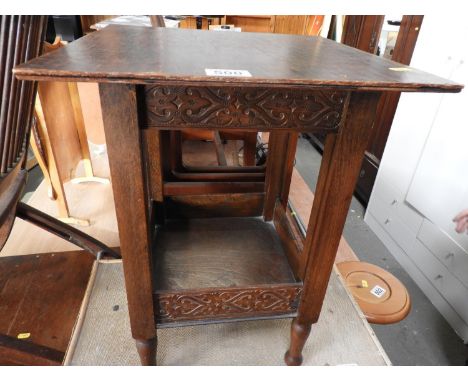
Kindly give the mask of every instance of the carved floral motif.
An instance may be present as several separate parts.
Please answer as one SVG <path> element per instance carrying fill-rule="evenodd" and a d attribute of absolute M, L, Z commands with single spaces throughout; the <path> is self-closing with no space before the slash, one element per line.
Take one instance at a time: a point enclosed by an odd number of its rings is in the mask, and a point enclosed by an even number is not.
<path fill-rule="evenodd" d="M 190 126 L 213 128 L 238 128 L 242 127 L 261 128 L 297 128 L 310 131 L 319 130 L 334 130 L 338 128 L 342 119 L 347 92 L 293 89 L 272 89 L 241 87 L 176 87 L 152 85 L 145 87 L 146 120 L 143 124 L 147 127 Z"/>
<path fill-rule="evenodd" d="M 211 318 L 234 318 L 248 315 L 249 313 L 262 314 L 273 314 L 291 313 L 296 311 L 301 288 L 292 286 L 281 288 L 257 288 L 238 290 L 223 290 L 202 292 L 174 293 L 162 294 L 158 296 L 158 322 L 164 322 L 186 320 L 197 320 Z"/>

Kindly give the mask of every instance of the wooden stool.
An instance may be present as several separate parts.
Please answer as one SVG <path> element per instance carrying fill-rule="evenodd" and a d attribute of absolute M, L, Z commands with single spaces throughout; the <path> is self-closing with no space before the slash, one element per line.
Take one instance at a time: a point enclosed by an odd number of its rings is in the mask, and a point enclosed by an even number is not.
<path fill-rule="evenodd" d="M 368 322 L 376 324 L 390 324 L 398 322 L 404 319 L 409 313 L 411 306 L 410 297 L 405 287 L 398 279 L 388 272 L 377 266 L 369 263 L 358 261 L 350 261 L 346 262 L 338 263 L 337 266 L 348 287 L 364 314 Z"/>

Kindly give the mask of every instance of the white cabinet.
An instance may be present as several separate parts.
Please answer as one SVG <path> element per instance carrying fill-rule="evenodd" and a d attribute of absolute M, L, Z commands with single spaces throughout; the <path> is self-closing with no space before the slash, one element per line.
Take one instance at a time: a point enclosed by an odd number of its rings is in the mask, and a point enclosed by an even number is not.
<path fill-rule="evenodd" d="M 413 260 L 431 283 L 455 310 L 465 322 L 468 322 L 468 289 L 445 267 L 441 263 L 434 255 L 431 250 L 426 247 L 418 240 L 417 240 L 411 252 L 411 255 Z"/>
<path fill-rule="evenodd" d="M 456 103 L 446 94 L 402 94 L 366 213 L 365 220 L 390 251 L 464 340 L 468 343 L 468 245 L 468 237 L 455 235 L 452 220 L 454 214 L 452 206 L 468 208 L 468 156 L 465 149 L 468 126 L 468 116 L 459 102 L 468 102 L 468 88 L 461 94 L 451 95 L 460 98 Z M 460 15 L 459 23 L 454 18 L 444 19 L 431 15 L 425 16 L 411 65 L 468 85 L 468 53 L 465 38 L 468 33 L 468 26 Z M 458 158 L 456 163 L 450 166 L 450 158 Z M 442 142 L 445 127 L 448 137 Z M 448 196 L 444 203 L 438 195 Z M 457 204 L 450 196 L 459 198 Z M 450 144 L 450 138 L 459 144 Z M 462 169 L 461 173 L 455 174 L 456 169 Z M 450 151 L 458 147 L 459 152 Z M 444 37 L 444 31 L 451 34 Z"/>
<path fill-rule="evenodd" d="M 457 278 L 468 288 L 468 254 L 451 238 L 444 232 L 428 220 L 425 220 L 417 237 L 418 240 L 430 250 L 447 269 L 449 272 Z M 465 298 L 465 303 L 468 308 L 468 292 Z"/>

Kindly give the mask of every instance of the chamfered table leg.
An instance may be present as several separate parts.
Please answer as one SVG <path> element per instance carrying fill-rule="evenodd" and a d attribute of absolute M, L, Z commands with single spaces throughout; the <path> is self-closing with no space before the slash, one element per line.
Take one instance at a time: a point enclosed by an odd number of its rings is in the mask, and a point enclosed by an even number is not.
<path fill-rule="evenodd" d="M 265 183 L 265 198 L 263 215 L 266 222 L 272 220 L 277 199 L 279 198 L 283 206 L 286 207 L 288 198 L 293 169 L 298 137 L 298 132 L 279 131 L 270 133 L 268 145 L 268 153 L 266 174 Z"/>
<path fill-rule="evenodd" d="M 312 324 L 318 320 L 329 279 L 357 179 L 374 120 L 377 104 L 381 94 L 377 92 L 354 92 L 351 97 L 345 123 L 337 134 L 331 134 L 327 135 L 311 216 L 309 222 L 303 255 L 307 258 L 306 266 L 303 276 L 304 284 L 297 316 L 293 321 L 291 329 L 291 342 L 289 350 L 285 355 L 285 362 L 289 365 L 300 365 L 302 361 L 302 350 L 309 335 Z"/>
<path fill-rule="evenodd" d="M 134 85 L 105 83 L 99 85 L 106 139 L 119 234 L 132 334 L 136 341 L 142 364 L 147 365 L 154 365 L 156 361 L 156 329 L 153 306 L 151 267 L 150 233 L 144 168 L 144 164 L 142 159 L 141 138 L 137 116 L 136 90 Z"/>

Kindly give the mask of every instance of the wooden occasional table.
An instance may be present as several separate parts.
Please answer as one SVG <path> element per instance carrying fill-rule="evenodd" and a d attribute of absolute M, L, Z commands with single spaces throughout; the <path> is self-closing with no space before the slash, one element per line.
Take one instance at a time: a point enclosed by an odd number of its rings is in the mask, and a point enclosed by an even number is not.
<path fill-rule="evenodd" d="M 460 92 L 462 86 L 440 78 L 319 37 L 247 33 L 221 33 L 187 30 L 111 26 L 85 37 L 55 52 L 38 58 L 16 68 L 17 78 L 46 81 L 88 81 L 100 83 L 100 92 L 123 260 L 131 326 L 142 364 L 156 364 L 156 327 L 251 319 L 293 317 L 290 347 L 285 356 L 287 365 L 302 364 L 301 352 L 311 328 L 318 319 L 338 245 L 380 96 L 385 92 Z M 182 129 L 223 129 L 270 132 L 269 151 L 264 182 L 253 181 L 243 174 L 239 179 L 172 182 L 167 178 L 167 165 L 164 161 L 168 132 Z M 287 203 L 298 132 L 327 133 L 322 163 L 306 238 L 302 236 Z M 207 75 L 205 69 L 247 70 L 251 77 Z M 223 169 L 235 174 L 239 169 Z"/>

